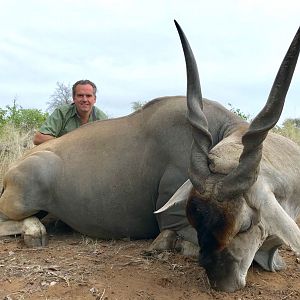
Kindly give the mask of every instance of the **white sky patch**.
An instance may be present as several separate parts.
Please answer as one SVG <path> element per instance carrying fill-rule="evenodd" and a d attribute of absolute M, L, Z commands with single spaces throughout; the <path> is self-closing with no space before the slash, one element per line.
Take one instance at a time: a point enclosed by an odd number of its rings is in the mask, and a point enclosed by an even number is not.
<path fill-rule="evenodd" d="M 209 1 L 180 1 L 138 0 L 126 1 L 56 0 L 48 1 L 28 0 L 24 1 L 10 0 L 1 0 L 0 26 L 6 30 L 0 31 L 0 108 L 11 103 L 16 94 L 18 103 L 25 108 L 33 108 L 46 109 L 46 103 L 56 87 L 56 81 L 72 84 L 79 79 L 87 78 L 95 82 L 99 88 L 99 92 L 97 105 L 111 116 L 120 116 L 131 112 L 131 103 L 135 101 L 144 101 L 167 95 L 185 94 L 186 84 L 184 59 L 180 43 L 173 21 L 175 19 L 180 23 L 190 42 L 198 63 L 203 95 L 218 101 L 225 105 L 229 102 L 235 107 L 252 115 L 256 114 L 263 106 L 281 61 L 299 25 L 300 0 L 270 1 L 247 0 Z M 298 65 L 292 82 L 282 117 L 299 117 L 300 73 Z"/>

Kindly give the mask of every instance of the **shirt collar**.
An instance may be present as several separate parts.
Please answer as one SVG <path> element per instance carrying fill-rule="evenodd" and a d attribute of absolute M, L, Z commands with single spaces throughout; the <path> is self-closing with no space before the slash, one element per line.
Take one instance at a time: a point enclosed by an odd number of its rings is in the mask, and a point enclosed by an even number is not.
<path fill-rule="evenodd" d="M 80 119 L 81 119 L 78 113 L 74 102 L 70 105 L 72 106 L 71 112 L 71 116 L 74 117 L 75 115 Z M 93 105 L 92 110 L 89 116 L 89 121 L 91 118 L 93 113 L 94 107 Z"/>

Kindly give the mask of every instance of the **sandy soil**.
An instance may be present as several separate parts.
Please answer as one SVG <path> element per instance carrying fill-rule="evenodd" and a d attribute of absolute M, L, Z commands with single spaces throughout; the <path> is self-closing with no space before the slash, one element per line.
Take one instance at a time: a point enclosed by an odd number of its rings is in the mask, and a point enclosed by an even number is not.
<path fill-rule="evenodd" d="M 253 264 L 248 274 L 247 285 L 243 290 L 233 293 L 216 292 L 210 288 L 204 270 L 198 266 L 197 259 L 188 258 L 176 253 L 165 252 L 149 257 L 143 252 L 150 244 L 152 240 L 136 241 L 125 240 L 121 241 L 102 241 L 89 238 L 65 229 L 61 230 L 51 228 L 49 236 L 49 246 L 44 248 L 30 249 L 25 247 L 20 237 L 0 238 L 0 299 L 95 299 L 99 300 L 130 299 L 164 300 L 203 299 L 300 299 L 300 263 L 293 253 L 287 249 L 282 249 L 281 253 L 287 262 L 287 270 L 276 273 L 264 272 L 259 266 Z"/>

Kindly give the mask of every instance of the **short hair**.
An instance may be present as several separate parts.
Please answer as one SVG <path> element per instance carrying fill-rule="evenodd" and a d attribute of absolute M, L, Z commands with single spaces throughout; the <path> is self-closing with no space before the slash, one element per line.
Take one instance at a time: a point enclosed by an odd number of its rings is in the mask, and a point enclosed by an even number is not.
<path fill-rule="evenodd" d="M 97 88 L 96 85 L 91 81 L 86 79 L 84 80 L 80 80 L 75 83 L 72 87 L 72 94 L 73 98 L 75 97 L 76 89 L 77 85 L 86 85 L 88 84 L 92 86 L 93 88 L 93 93 L 95 97 L 97 92 Z"/>

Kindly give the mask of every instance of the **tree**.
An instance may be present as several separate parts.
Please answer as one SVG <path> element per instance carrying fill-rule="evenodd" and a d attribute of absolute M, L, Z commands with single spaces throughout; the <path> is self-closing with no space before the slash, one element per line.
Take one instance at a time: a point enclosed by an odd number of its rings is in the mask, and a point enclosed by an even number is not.
<path fill-rule="evenodd" d="M 135 111 L 136 111 L 142 108 L 147 102 L 148 101 L 141 102 L 143 101 L 135 101 L 131 103 L 132 105 L 132 110 Z"/>
<path fill-rule="evenodd" d="M 69 104 L 73 103 L 72 102 L 72 90 L 70 86 L 70 84 L 66 85 L 64 83 L 58 82 L 57 81 L 56 86 L 57 86 L 54 92 L 50 97 L 49 101 L 46 104 L 48 105 L 47 110 L 49 112 L 51 112 L 58 107 L 62 105 Z"/>

